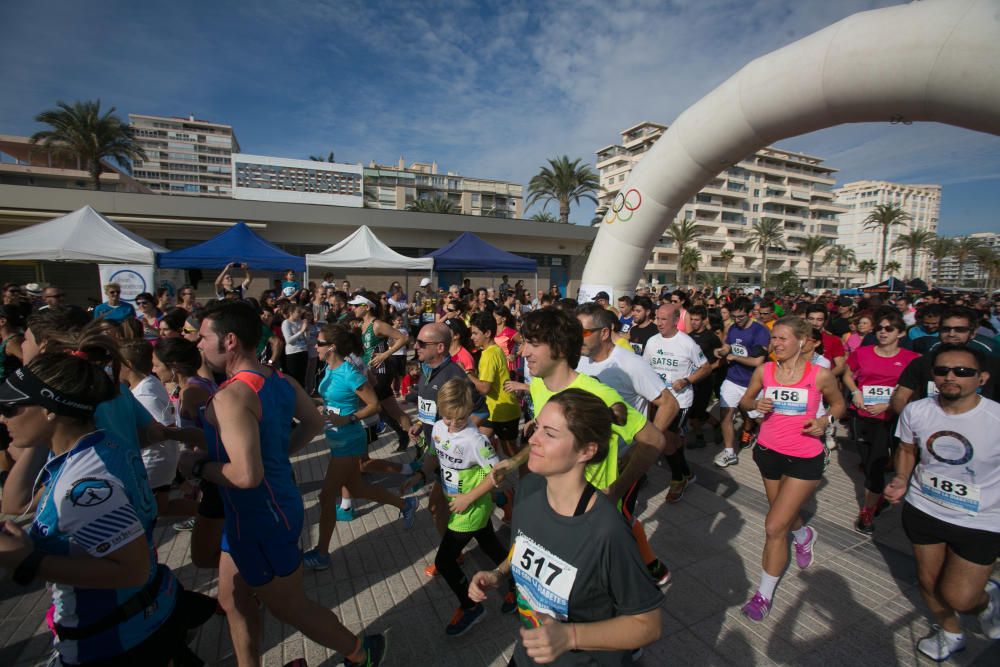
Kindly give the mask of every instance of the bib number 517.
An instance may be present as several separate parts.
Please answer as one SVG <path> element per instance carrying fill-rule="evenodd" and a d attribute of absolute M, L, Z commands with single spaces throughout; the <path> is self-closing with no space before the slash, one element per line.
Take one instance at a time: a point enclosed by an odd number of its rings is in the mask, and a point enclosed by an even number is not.
<path fill-rule="evenodd" d="M 541 556 L 536 556 L 532 549 L 525 549 L 520 560 L 520 564 L 523 569 L 529 572 L 533 572 L 534 577 L 540 581 L 542 580 L 542 573 L 547 566 L 550 572 L 545 582 L 545 586 L 551 586 L 553 582 L 564 570 L 550 562 L 547 563 L 545 557 Z"/>

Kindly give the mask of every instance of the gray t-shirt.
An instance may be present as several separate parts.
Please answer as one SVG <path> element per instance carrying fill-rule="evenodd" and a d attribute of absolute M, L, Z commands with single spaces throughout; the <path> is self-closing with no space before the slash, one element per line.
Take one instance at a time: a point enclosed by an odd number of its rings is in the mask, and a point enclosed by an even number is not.
<path fill-rule="evenodd" d="M 529 474 L 521 479 L 515 498 L 512 529 L 513 541 L 511 570 L 516 582 L 519 616 L 525 628 L 537 624 L 536 612 L 548 614 L 560 621 L 580 623 L 595 622 L 621 616 L 641 614 L 661 606 L 663 597 L 642 561 L 637 546 L 624 518 L 606 496 L 597 491 L 594 506 L 582 515 L 573 517 L 561 516 L 552 509 L 547 499 L 545 478 L 536 474 Z M 566 652 L 551 664 L 559 666 L 606 666 L 631 664 L 630 651 Z M 524 667 L 536 664 L 528 656 L 522 643 L 518 642 L 514 654 L 514 664 Z"/>

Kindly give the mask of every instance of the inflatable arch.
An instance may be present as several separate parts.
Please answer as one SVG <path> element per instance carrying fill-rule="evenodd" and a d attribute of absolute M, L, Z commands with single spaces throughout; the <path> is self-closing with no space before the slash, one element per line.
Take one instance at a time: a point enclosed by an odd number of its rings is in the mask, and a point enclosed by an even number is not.
<path fill-rule="evenodd" d="M 752 62 L 681 114 L 632 172 L 602 221 L 581 281 L 580 300 L 589 300 L 597 290 L 611 288 L 615 295 L 632 293 L 653 247 L 682 206 L 716 175 L 755 151 L 782 139 L 845 123 L 934 121 L 992 134 L 1000 134 L 1000 0 L 926 0 L 856 14 Z"/>

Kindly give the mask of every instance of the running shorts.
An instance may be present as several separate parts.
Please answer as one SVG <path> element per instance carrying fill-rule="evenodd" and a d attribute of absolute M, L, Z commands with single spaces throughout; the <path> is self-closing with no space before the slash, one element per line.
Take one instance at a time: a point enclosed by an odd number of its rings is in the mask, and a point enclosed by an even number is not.
<path fill-rule="evenodd" d="M 902 525 L 905 533 L 912 543 L 916 545 L 944 544 L 961 558 L 980 565 L 992 566 L 1000 554 L 1000 533 L 962 527 L 939 519 L 916 508 L 904 501 L 902 511 Z"/>
<path fill-rule="evenodd" d="M 687 421 L 687 416 L 689 412 L 690 408 L 681 408 L 674 419 L 667 428 L 669 432 L 677 434 L 681 433 Z"/>
<path fill-rule="evenodd" d="M 741 399 L 745 393 L 747 388 L 727 379 L 722 384 L 720 391 L 720 403 L 722 408 L 737 408 Z"/>
<path fill-rule="evenodd" d="M 519 436 L 519 419 L 497 422 L 488 420 L 482 424 L 486 427 L 492 428 L 496 437 L 503 441 L 516 442 Z"/>
<path fill-rule="evenodd" d="M 692 404 L 688 411 L 688 419 L 694 419 L 702 421 L 708 418 L 707 410 L 711 402 L 712 392 L 712 384 L 709 378 L 694 384 L 693 389 L 694 394 Z"/>
<path fill-rule="evenodd" d="M 217 485 L 202 479 L 200 485 L 202 496 L 198 506 L 198 514 L 206 518 L 211 519 L 221 520 L 225 518 L 225 511 L 221 493 Z"/>
<path fill-rule="evenodd" d="M 301 564 L 301 553 L 298 543 L 298 535 L 291 536 L 265 541 L 243 540 L 231 540 L 224 531 L 221 546 L 222 550 L 230 555 L 244 580 L 252 587 L 258 587 L 268 584 L 276 577 L 284 577 L 293 574 Z"/>
<path fill-rule="evenodd" d="M 365 428 L 358 426 L 350 430 L 346 433 L 338 432 L 336 439 L 331 438 L 329 434 L 326 435 L 326 443 L 332 457 L 346 457 L 363 456 L 367 451 L 368 439 L 368 435 Z"/>
<path fill-rule="evenodd" d="M 821 479 L 826 465 L 826 453 L 822 451 L 814 457 L 805 458 L 785 455 L 770 449 L 758 442 L 753 451 L 753 458 L 764 478 L 768 480 L 779 480 L 784 476 L 809 481 L 817 481 Z"/>

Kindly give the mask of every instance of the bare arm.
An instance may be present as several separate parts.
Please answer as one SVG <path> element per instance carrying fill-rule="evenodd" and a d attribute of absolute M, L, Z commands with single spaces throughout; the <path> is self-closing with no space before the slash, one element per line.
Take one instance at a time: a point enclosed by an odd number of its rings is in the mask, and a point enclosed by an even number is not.
<path fill-rule="evenodd" d="M 252 275 L 250 270 L 248 266 L 244 266 L 244 270 L 246 275 L 242 283 L 242 288 L 245 293 L 249 291 L 250 286 L 252 282 Z"/>
<path fill-rule="evenodd" d="M 626 466 L 616 481 L 611 484 L 607 491 L 609 497 L 616 501 L 622 497 L 629 488 L 645 474 L 663 452 L 666 444 L 664 436 L 652 423 L 647 422 L 636 436 L 632 446 L 633 449 Z"/>
<path fill-rule="evenodd" d="M 19 515 L 34 509 L 37 505 L 41 490 L 32 498 L 32 487 L 47 458 L 49 451 L 47 446 L 20 449 L 19 455 L 10 471 L 0 496 L 0 512 L 12 515 Z"/>
<path fill-rule="evenodd" d="M 897 414 L 901 414 L 906 405 L 911 401 L 914 395 L 914 391 L 907 387 L 901 385 L 897 385 L 892 395 L 890 402 L 890 407 L 893 413 Z"/>
<path fill-rule="evenodd" d="M 223 269 L 217 277 L 215 281 L 215 289 L 217 293 L 222 290 L 222 285 L 224 277 L 228 274 L 232 267 L 234 263 L 228 263 Z"/>
<path fill-rule="evenodd" d="M 740 401 L 739 406 L 743 411 L 748 412 L 756 409 L 760 409 L 759 403 L 762 401 L 771 401 L 765 397 L 758 401 L 757 397 L 763 387 L 762 378 L 762 371 L 759 369 L 754 371 L 749 384 L 743 396 Z"/>
<path fill-rule="evenodd" d="M 668 389 L 664 388 L 660 395 L 654 400 L 650 402 L 658 408 L 653 418 L 653 424 L 661 433 L 665 433 L 679 412 L 679 405 L 676 399 Z M 666 452 L 671 455 L 674 452 Z"/>
<path fill-rule="evenodd" d="M 306 446 L 324 430 L 324 418 L 315 408 L 310 397 L 296 380 L 285 375 L 287 381 L 293 386 L 296 396 L 296 404 L 294 417 L 298 423 L 292 430 L 289 441 L 289 454 L 299 451 Z"/>
<path fill-rule="evenodd" d="M 205 464 L 202 469 L 202 477 L 215 484 L 226 487 L 248 489 L 257 487 L 263 479 L 264 472 L 260 446 L 259 419 L 259 400 L 251 389 L 237 381 L 217 393 L 212 402 L 214 417 L 222 443 L 230 460 L 228 463 L 212 462 Z M 322 426 L 318 414 L 313 408 L 312 412 Z"/>

